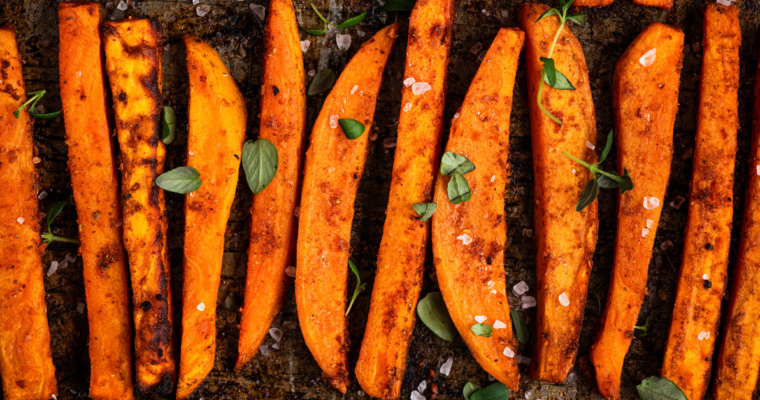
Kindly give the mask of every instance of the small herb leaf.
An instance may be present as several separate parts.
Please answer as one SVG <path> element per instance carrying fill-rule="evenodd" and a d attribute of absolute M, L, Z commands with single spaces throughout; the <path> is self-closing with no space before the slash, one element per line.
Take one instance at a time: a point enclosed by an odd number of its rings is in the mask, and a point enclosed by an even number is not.
<path fill-rule="evenodd" d="M 367 282 L 362 283 L 362 277 L 368 280 L 368 276 L 372 276 L 366 271 L 360 271 L 356 266 L 350 258 L 348 262 L 351 271 L 353 272 L 357 279 L 356 287 L 346 311 L 346 316 L 348 315 L 356 299 L 360 293 L 366 289 Z"/>
<path fill-rule="evenodd" d="M 490 385 L 473 393 L 470 397 L 471 400 L 507 400 L 511 394 L 511 391 L 507 389 L 506 385 L 500 382 L 495 383 Z"/>
<path fill-rule="evenodd" d="M 526 344 L 529 339 L 529 332 L 526 325 L 524 320 L 521 314 L 518 310 L 512 309 L 510 312 L 514 332 L 517 339 L 520 344 Z"/>
<path fill-rule="evenodd" d="M 429 220 L 437 209 L 437 203 L 432 202 L 430 203 L 416 203 L 412 206 L 414 210 L 420 217 L 414 217 L 423 222 Z"/>
<path fill-rule="evenodd" d="M 49 203 L 44 209 L 45 217 L 45 222 L 49 230 L 50 229 L 50 225 L 55 218 L 60 214 L 65 206 L 69 202 L 65 201 L 60 201 L 56 202 Z"/>
<path fill-rule="evenodd" d="M 325 34 L 326 30 L 327 29 L 317 30 L 307 29 L 300 25 L 298 27 L 303 31 L 308 34 L 316 36 L 320 36 Z"/>
<path fill-rule="evenodd" d="M 261 138 L 254 142 L 250 140 L 245 142 L 243 147 L 242 160 L 243 167 L 249 187 L 253 193 L 257 194 L 264 190 L 272 180 L 277 172 L 278 164 L 278 152 L 276 146 L 267 139 Z"/>
<path fill-rule="evenodd" d="M 332 70 L 326 68 L 319 71 L 315 76 L 311 82 L 307 94 L 310 95 L 314 95 L 322 93 L 331 89 L 334 84 L 336 79 L 335 75 Z"/>
<path fill-rule="evenodd" d="M 471 326 L 471 330 L 475 335 L 480 336 L 487 337 L 491 337 L 493 330 L 493 328 L 488 324 L 475 324 Z"/>
<path fill-rule="evenodd" d="M 587 184 L 584 189 L 576 205 L 576 211 L 580 212 L 581 211 L 594 202 L 597 197 L 598 193 L 598 184 L 596 179 L 592 178 Z"/>
<path fill-rule="evenodd" d="M 600 164 L 605 161 L 611 149 L 613 142 L 613 136 L 614 132 L 615 131 L 611 130 L 607 137 L 607 140 L 604 148 L 602 152 L 599 160 L 596 165 Z"/>
<path fill-rule="evenodd" d="M 162 174 L 155 179 L 155 184 L 165 190 L 176 193 L 183 194 L 191 193 L 200 188 L 202 183 L 200 178 L 200 174 L 195 168 L 187 166 L 182 166 Z"/>
<path fill-rule="evenodd" d="M 431 292 L 420 301 L 417 306 L 417 313 L 421 321 L 435 334 L 442 339 L 450 342 L 454 339 L 456 332 L 455 326 L 448 312 L 441 293 L 437 292 Z"/>
<path fill-rule="evenodd" d="M 555 84 L 551 84 L 549 80 L 548 74 L 544 76 L 544 82 L 548 84 L 553 88 L 559 90 L 575 90 L 575 88 L 570 82 L 567 77 L 558 70 L 554 69 L 556 76 Z"/>
<path fill-rule="evenodd" d="M 556 83 L 556 74 L 557 72 L 555 67 L 554 60 L 551 58 L 540 57 L 540 60 L 544 63 L 545 78 L 547 82 L 551 87 L 555 87 Z"/>
<path fill-rule="evenodd" d="M 562 14 L 565 15 L 566 15 L 567 11 L 575 0 L 571 0 L 567 2 L 562 2 Z"/>
<path fill-rule="evenodd" d="M 655 376 L 651 376 L 643 380 L 636 388 L 642 400 L 688 400 L 683 391 L 673 382 L 668 379 Z"/>
<path fill-rule="evenodd" d="M 609 177 L 605 175 L 600 175 L 597 179 L 597 180 L 599 187 L 606 189 L 611 189 L 618 188 L 620 183 L 616 180 Z M 612 172 L 609 173 L 616 176 L 618 176 L 616 173 Z"/>
<path fill-rule="evenodd" d="M 470 200 L 471 196 L 471 193 L 469 185 L 466 179 L 462 175 L 457 172 L 454 172 L 449 180 L 447 188 L 447 192 L 449 199 L 452 204 L 459 204 L 466 201 Z"/>
<path fill-rule="evenodd" d="M 623 194 L 628 191 L 633 190 L 634 186 L 633 182 L 627 170 L 628 169 L 624 169 L 624 174 L 621 178 L 620 185 L 620 193 Z"/>
<path fill-rule="evenodd" d="M 451 176 L 455 172 L 463 175 L 472 171 L 475 170 L 475 165 L 468 159 L 464 156 L 451 152 L 447 152 L 442 156 L 440 171 L 443 176 Z"/>
<path fill-rule="evenodd" d="M 368 12 L 364 12 L 359 15 L 348 19 L 338 25 L 337 24 L 338 28 L 349 28 L 357 25 L 366 17 L 367 13 Z"/>
<path fill-rule="evenodd" d="M 364 133 L 365 129 L 365 125 L 356 120 L 347 118 L 337 120 L 346 137 L 351 140 L 354 140 L 358 138 Z"/>
<path fill-rule="evenodd" d="M 561 15 L 561 14 L 558 9 L 552 8 L 545 12 L 535 21 L 536 23 L 543 19 L 552 15 Z"/>
<path fill-rule="evenodd" d="M 161 137 L 162 142 L 167 145 L 172 143 L 175 138 L 176 122 L 176 115 L 172 107 L 167 106 L 163 108 L 162 117 L 162 123 L 163 127 Z"/>
<path fill-rule="evenodd" d="M 379 9 L 382 11 L 411 11 L 416 3 L 416 0 L 389 0 Z"/>
<path fill-rule="evenodd" d="M 582 26 L 586 24 L 586 22 L 585 15 L 581 14 L 577 14 L 575 15 L 571 15 L 566 17 L 566 19 L 571 21 L 577 24 Z"/>
<path fill-rule="evenodd" d="M 24 103 L 13 113 L 17 120 L 20 116 L 20 112 L 29 105 L 28 113 L 32 117 L 40 119 L 50 119 L 59 116 L 63 112 L 59 111 L 51 113 L 43 114 L 36 113 L 36 106 L 40 99 L 46 94 L 46 90 L 39 90 L 41 91 L 31 92 L 26 95 L 31 97 Z"/>
<path fill-rule="evenodd" d="M 320 19 L 326 25 L 330 24 L 329 21 L 326 20 L 317 9 L 313 3 L 310 3 L 310 4 L 312 8 Z"/>
<path fill-rule="evenodd" d="M 473 393 L 481 389 L 481 387 L 480 386 L 476 384 L 471 382 L 467 382 L 464 387 L 463 390 L 463 396 L 466 400 L 470 400 Z"/>
<path fill-rule="evenodd" d="M 651 320 L 659 313 L 659 309 L 653 309 L 647 317 L 643 326 L 635 326 L 633 327 L 635 331 L 637 337 L 646 337 L 648 334 L 648 329 L 650 325 Z"/>

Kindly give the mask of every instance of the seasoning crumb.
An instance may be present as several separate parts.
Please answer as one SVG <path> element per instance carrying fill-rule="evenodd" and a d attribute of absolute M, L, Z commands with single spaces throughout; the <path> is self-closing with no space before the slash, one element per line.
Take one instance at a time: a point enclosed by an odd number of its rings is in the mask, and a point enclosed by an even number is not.
<path fill-rule="evenodd" d="M 338 127 L 338 122 L 339 116 L 337 115 L 331 115 L 329 118 L 329 120 L 330 128 L 334 129 Z"/>
<path fill-rule="evenodd" d="M 77 304 L 77 312 L 81 314 L 84 312 L 85 307 L 85 303 L 81 303 L 81 302 Z"/>
<path fill-rule="evenodd" d="M 586 147 L 592 150 L 596 149 L 595 148 L 595 144 L 594 146 L 591 142 L 587 141 L 586 140 L 585 145 Z"/>
<path fill-rule="evenodd" d="M 710 339 L 710 332 L 708 331 L 701 331 L 698 336 L 698 340 Z"/>
<path fill-rule="evenodd" d="M 650 231 L 646 228 L 642 228 L 642 234 L 641 232 L 642 237 L 646 237 Z"/>
<path fill-rule="evenodd" d="M 264 6 L 256 4 L 251 3 L 249 6 L 251 10 L 260 20 L 264 20 L 265 18 L 266 9 Z"/>

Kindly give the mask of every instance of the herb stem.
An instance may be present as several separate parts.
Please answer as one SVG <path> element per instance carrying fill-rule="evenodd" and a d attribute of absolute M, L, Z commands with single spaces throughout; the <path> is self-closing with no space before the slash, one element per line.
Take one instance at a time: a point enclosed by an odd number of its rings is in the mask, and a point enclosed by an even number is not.
<path fill-rule="evenodd" d="M 47 244 L 56 241 L 64 242 L 69 243 L 74 243 L 78 244 L 80 242 L 76 239 L 73 239 L 62 237 L 55 236 L 55 235 L 49 232 L 47 233 L 43 233 L 41 236 Z"/>
<path fill-rule="evenodd" d="M 552 55 L 559 37 L 562 30 L 563 30 L 566 20 L 564 15 L 563 14 L 560 18 L 561 23 L 559 28 L 556 33 L 553 41 L 548 54 L 547 58 L 552 58 Z"/>
<path fill-rule="evenodd" d="M 594 168 L 593 172 L 599 173 L 608 177 L 616 181 L 622 181 L 620 177 L 607 172 L 600 169 Z"/>
<path fill-rule="evenodd" d="M 540 82 L 537 97 L 537 102 L 540 110 L 554 122 L 560 125 L 563 123 L 559 119 L 555 117 L 544 108 L 541 101 L 542 97 L 542 93 L 544 85 L 544 80 L 546 73 L 545 69 L 542 69 L 541 74 Z"/>
<path fill-rule="evenodd" d="M 564 155 L 570 158 L 580 164 L 591 170 L 595 168 L 594 167 L 572 155 L 566 152 L 563 152 Z"/>
<path fill-rule="evenodd" d="M 312 2 L 310 4 L 312 8 L 321 20 L 327 25 L 336 25 L 326 20 L 322 15 L 317 9 Z"/>

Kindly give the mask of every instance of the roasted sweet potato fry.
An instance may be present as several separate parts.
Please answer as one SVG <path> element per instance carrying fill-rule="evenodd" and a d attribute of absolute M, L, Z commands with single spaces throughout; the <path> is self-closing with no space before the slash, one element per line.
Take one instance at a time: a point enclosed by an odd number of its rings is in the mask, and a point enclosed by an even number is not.
<path fill-rule="evenodd" d="M 285 273 L 286 267 L 294 265 L 297 234 L 297 221 L 295 210 L 298 205 L 302 176 L 306 131 L 306 101 L 304 68 L 295 13 L 292 0 L 271 0 L 267 18 L 266 39 L 267 47 L 265 52 L 259 137 L 269 140 L 278 148 L 279 163 L 275 177 L 265 189 L 254 197 L 251 212 L 251 229 L 244 305 L 241 318 L 238 357 L 235 367 L 238 371 L 255 355 L 280 310 L 289 279 Z"/>
<path fill-rule="evenodd" d="M 166 241 L 167 218 L 165 212 L 163 190 L 157 187 L 154 181 L 162 173 L 166 149 L 160 140 L 162 103 L 161 86 L 162 29 L 158 20 L 150 19 L 130 19 L 116 22 L 106 21 L 101 26 L 106 58 L 106 69 L 110 82 L 114 105 L 116 128 L 121 151 L 122 187 L 122 209 L 124 221 L 124 242 L 128 256 L 131 274 L 135 331 L 136 382 L 138 391 L 171 394 L 176 378 L 176 360 L 173 347 L 173 319 L 170 290 L 170 269 Z"/>
<path fill-rule="evenodd" d="M 559 26 L 559 19 L 556 15 L 536 21 L 549 7 L 531 2 L 520 7 L 518 19 L 527 39 L 526 53 L 534 170 L 534 208 L 536 251 L 536 270 L 538 286 L 537 331 L 530 376 L 535 379 L 557 383 L 563 382 L 574 364 L 577 353 L 590 270 L 597 237 L 598 223 L 596 201 L 579 213 L 575 211 L 575 205 L 592 174 L 561 153 L 567 152 L 589 163 L 596 162 L 596 153 L 591 149 L 596 143 L 596 123 L 585 58 L 579 42 L 569 29 L 563 29 L 556 46 L 553 58 L 557 69 L 565 75 L 576 89 L 572 91 L 560 91 L 545 85 L 541 101 L 545 109 L 564 122 L 558 125 L 542 113 L 536 102 L 542 66 L 539 58 L 548 55 L 550 46 Z M 570 305 L 564 306 L 559 302 L 566 298 Z"/>
<path fill-rule="evenodd" d="M 618 196 L 618 211 L 617 234 L 612 275 L 605 309 L 598 325 L 590 354 L 590 360 L 595 370 L 598 389 L 605 398 L 616 399 L 620 397 L 620 381 L 623 362 L 632 340 L 641 305 L 647 289 L 648 268 L 669 178 L 673 149 L 673 128 L 678 107 L 680 72 L 682 64 L 684 35 L 680 29 L 658 23 L 654 23 L 644 30 L 632 43 L 617 63 L 613 87 L 613 107 L 615 114 L 615 136 L 617 140 L 618 171 L 621 176 L 626 168 L 635 184 L 634 189 Z M 643 65 L 641 60 L 653 50 L 656 57 L 651 64 Z M 647 206 L 648 199 L 658 199 L 656 207 Z"/>
<path fill-rule="evenodd" d="M 89 396 L 95 399 L 133 399 L 131 324 L 128 273 L 121 226 L 122 219 L 119 196 L 119 184 L 110 127 L 107 120 L 105 82 L 99 25 L 101 20 L 100 3 L 68 3 L 64 2 L 59 7 L 60 52 L 59 57 L 60 84 L 69 159 L 68 163 L 77 209 L 88 313 L 89 329 L 89 348 L 91 367 Z"/>
<path fill-rule="evenodd" d="M 576 0 L 573 4 L 574 6 L 585 7 L 601 7 L 606 6 L 613 3 L 612 2 L 615 0 Z"/>
<path fill-rule="evenodd" d="M 756 244 L 760 242 L 760 171 L 760 67 L 757 72 L 754 94 L 754 111 L 752 141 L 749 163 L 749 182 L 746 195 L 744 217 L 739 250 L 731 284 L 728 313 L 724 319 L 724 325 L 711 394 L 715 400 L 731 400 L 738 399 L 749 400 L 753 398 L 760 370 L 760 301 L 757 297 L 757 289 L 760 285 L 760 271 L 755 266 L 760 265 L 760 248 Z"/>
<path fill-rule="evenodd" d="M 703 42 L 704 52 L 701 77 L 699 106 L 688 214 L 681 268 L 662 371 L 662 376 L 676 383 L 690 400 L 702 400 L 709 382 L 712 355 L 718 330 L 721 300 L 724 296 L 732 225 L 734 164 L 737 148 L 739 68 L 739 51 L 741 36 L 737 7 L 711 4 L 705 7 Z"/>
<path fill-rule="evenodd" d="M 514 81 L 525 33 L 515 28 L 503 28 L 499 32 L 481 64 L 453 123 L 446 151 L 462 155 L 474 163 L 476 169 L 466 175 L 471 191 L 471 199 L 456 205 L 450 202 L 447 193 L 448 177 L 438 174 L 435 187 L 436 211 L 432 218 L 432 247 L 439 286 L 454 324 L 476 360 L 490 374 L 513 390 L 519 390 L 519 375 L 515 356 L 518 343 L 513 334 L 503 266 L 504 252 L 507 238 L 504 205 L 509 169 L 508 159 L 510 119 Z M 487 318 L 485 322 L 494 328 L 491 337 L 478 336 L 470 330 L 480 315 Z"/>
<path fill-rule="evenodd" d="M 432 88 L 421 95 L 414 94 L 411 85 L 405 85 L 403 89 L 392 181 L 382 240 L 380 246 L 370 310 L 356 371 L 357 378 L 364 391 L 371 396 L 388 399 L 398 398 L 406 366 L 407 350 L 416 319 L 415 308 L 421 289 L 429 225 L 416 219 L 412 204 L 432 201 L 434 182 L 439 161 L 451 34 L 454 23 L 455 0 L 432 0 L 425 2 L 417 2 L 410 18 L 410 30 L 405 67 L 405 78 L 428 84 Z"/>
<path fill-rule="evenodd" d="M 246 103 L 233 78 L 214 49 L 202 40 L 192 35 L 184 35 L 190 88 L 189 105 L 188 159 L 187 165 L 199 171 L 203 183 L 199 189 L 185 196 L 185 231 L 182 329 L 180 374 L 177 389 L 177 399 L 187 398 L 210 372 L 214 365 L 216 344 L 216 315 L 217 295 L 221 274 L 225 233 L 232 203 L 235 195 L 247 117 Z"/>
<path fill-rule="evenodd" d="M 0 28 L 0 78 L 4 82 L 0 86 L 0 179 L 6 188 L 0 196 L 0 208 L 3 212 L 0 221 L 0 259 L 3 272 L 0 276 L 0 370 L 4 400 L 43 400 L 58 396 L 57 385 L 52 357 L 41 265 L 44 248 L 41 242 L 36 184 L 36 174 L 33 162 L 33 136 L 32 121 L 25 108 L 16 119 L 14 112 L 27 100 L 22 72 L 22 63 L 17 49 L 15 28 L 4 26 Z"/>
<path fill-rule="evenodd" d="M 381 30 L 371 39 L 366 42 L 346 66 L 326 100 L 314 126 L 305 163 L 297 247 L 297 272 L 295 284 L 295 293 L 300 326 L 305 341 L 328 381 L 342 393 L 346 393 L 348 382 L 347 359 L 349 343 L 346 313 L 348 261 L 350 250 L 350 234 L 354 211 L 354 202 L 369 148 L 369 137 L 377 98 L 385 66 L 398 33 L 399 24 L 395 23 Z M 367 128 L 360 137 L 350 141 L 339 125 L 338 119 L 349 118 L 361 122 Z"/>
<path fill-rule="evenodd" d="M 670 10 L 673 5 L 673 0 L 633 0 L 633 3 L 639 5 L 655 7 L 661 8 L 666 10 Z"/>

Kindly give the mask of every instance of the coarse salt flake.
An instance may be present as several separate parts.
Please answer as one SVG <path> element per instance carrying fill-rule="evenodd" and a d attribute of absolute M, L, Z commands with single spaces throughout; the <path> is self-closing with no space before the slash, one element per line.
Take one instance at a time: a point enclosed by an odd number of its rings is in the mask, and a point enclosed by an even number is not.
<path fill-rule="evenodd" d="M 410 399 L 413 400 L 426 400 L 426 397 L 421 394 L 416 390 L 415 390 L 411 392 Z"/>
<path fill-rule="evenodd" d="M 191 151 L 189 151 L 188 154 L 192 156 L 196 154 L 195 153 Z"/>
<path fill-rule="evenodd" d="M 501 13 L 502 18 L 507 18 L 508 16 L 508 10 L 504 9 L 503 10 L 502 8 Z"/>
<path fill-rule="evenodd" d="M 202 302 L 197 305 L 197 309 L 200 311 L 204 311 L 205 309 L 205 304 Z"/>
<path fill-rule="evenodd" d="M 125 11 L 127 9 L 127 5 L 126 2 L 122 0 L 122 2 L 121 0 L 117 6 L 117 9 L 123 11 Z"/>
<path fill-rule="evenodd" d="M 759 177 L 760 175 L 760 165 L 757 165 L 756 168 L 756 172 Z"/>
<path fill-rule="evenodd" d="M 304 41 L 300 41 L 302 52 L 307 52 L 307 51 L 309 48 L 311 43 L 310 40 L 302 40 Z"/>
<path fill-rule="evenodd" d="M 449 357 L 447 360 L 441 367 L 440 369 L 440 373 L 445 375 L 448 376 L 451 370 L 453 363 L 453 358 Z"/>
<path fill-rule="evenodd" d="M 570 305 L 570 301 L 567 294 L 564 292 L 558 297 L 561 305 L 566 307 Z"/>
<path fill-rule="evenodd" d="M 211 5 L 207 4 L 199 4 L 196 8 L 196 13 L 199 17 L 203 17 L 208 14 L 211 10 Z"/>
<path fill-rule="evenodd" d="M 20 224 L 24 224 L 25 220 L 25 218 L 21 217 L 20 216 L 17 220 L 18 223 Z"/>
<path fill-rule="evenodd" d="M 269 333 L 272 338 L 273 339 L 277 342 L 278 342 L 282 339 L 283 333 L 280 329 L 276 328 L 271 328 L 270 330 L 269 328 Z"/>
<path fill-rule="evenodd" d="M 496 320 L 493 325 L 493 329 L 503 329 L 507 327 L 507 325 L 501 321 L 500 320 Z"/>
<path fill-rule="evenodd" d="M 404 80 L 403 83 L 405 87 L 409 87 L 413 85 L 416 81 L 413 77 L 409 77 Z"/>
<path fill-rule="evenodd" d="M 81 302 L 77 304 L 77 312 L 81 314 L 84 312 L 85 307 L 85 303 L 81 303 Z"/>
<path fill-rule="evenodd" d="M 72 263 L 76 262 L 77 258 L 78 257 L 71 255 L 73 254 L 67 253 L 64 258 L 67 262 Z"/>
<path fill-rule="evenodd" d="M 708 331 L 701 331 L 698 335 L 698 340 L 710 339 L 710 332 Z"/>
<path fill-rule="evenodd" d="M 537 304 L 535 297 L 531 296 L 522 296 L 521 299 L 521 305 L 523 309 L 528 309 L 536 306 Z"/>
<path fill-rule="evenodd" d="M 709 280 L 709 275 L 707 274 L 703 274 L 702 277 L 703 280 Z"/>
<path fill-rule="evenodd" d="M 508 357 L 510 358 L 514 358 L 515 356 L 515 352 L 509 347 L 505 347 L 503 354 Z"/>
<path fill-rule="evenodd" d="M 415 95 L 421 95 L 432 89 L 431 85 L 429 83 L 425 82 L 417 82 L 412 85 L 412 90 Z"/>
<path fill-rule="evenodd" d="M 463 234 L 457 237 L 457 239 L 462 241 L 463 245 L 467 245 L 471 243 L 473 241 L 471 237 L 468 234 L 464 233 Z"/>
<path fill-rule="evenodd" d="M 358 85 L 354 85 L 350 92 L 351 96 L 352 95 L 358 90 Z"/>
<path fill-rule="evenodd" d="M 656 49 L 653 48 L 648 51 L 641 57 L 639 61 L 640 61 L 641 65 L 646 67 L 652 65 L 654 62 L 656 58 Z"/>
<path fill-rule="evenodd" d="M 360 37 L 364 37 L 366 34 L 366 32 L 362 30 L 356 30 L 357 35 Z"/>
<path fill-rule="evenodd" d="M 490 180 L 490 182 L 493 182 L 491 183 L 495 182 L 496 177 L 497 176 L 493 175 Z"/>
<path fill-rule="evenodd" d="M 516 357 L 518 364 L 524 364 L 529 365 L 531 361 L 531 358 L 527 357 L 519 356 L 519 355 Z"/>
<path fill-rule="evenodd" d="M 595 148 L 595 145 L 594 145 L 588 141 L 586 141 L 585 144 L 585 146 L 592 150 L 596 149 Z"/>
<path fill-rule="evenodd" d="M 475 316 L 475 320 L 480 324 L 481 324 L 487 320 L 487 317 L 485 316 Z"/>
<path fill-rule="evenodd" d="M 331 115 L 329 118 L 329 120 L 330 128 L 334 129 L 338 127 L 338 123 L 339 117 L 338 115 Z"/>
<path fill-rule="evenodd" d="M 460 114 L 458 112 L 456 113 L 455 114 L 453 118 L 455 119 L 459 118 Z M 758 168 L 760 169 L 760 165 Z"/>
<path fill-rule="evenodd" d="M 403 110 L 404 112 L 408 112 L 412 107 L 412 103 L 408 103 L 404 106 Z"/>
<path fill-rule="evenodd" d="M 77 71 L 75 75 L 77 76 L 75 77 L 81 77 L 82 73 L 81 71 Z"/>
<path fill-rule="evenodd" d="M 733 1 L 731 0 L 717 0 L 717 3 L 724 6 L 731 6 L 733 3 Z"/>
<path fill-rule="evenodd" d="M 253 13 L 257 15 L 257 16 L 260 20 L 264 20 L 265 18 L 265 14 L 266 10 L 264 6 L 256 4 L 251 3 L 249 6 Z"/>
<path fill-rule="evenodd" d="M 515 295 L 520 296 L 521 296 L 529 290 L 529 286 L 523 281 L 520 281 L 518 284 L 514 285 L 512 290 Z"/>
<path fill-rule="evenodd" d="M 288 330 L 293 330 L 297 328 L 297 322 L 295 321 L 284 321 L 282 324 L 283 329 Z"/>
<path fill-rule="evenodd" d="M 424 381 L 421 381 L 417 388 L 417 390 L 421 393 L 423 393 L 427 387 L 427 382 L 423 380 Z"/>
<path fill-rule="evenodd" d="M 646 237 L 650 231 L 646 228 L 642 228 L 642 234 L 641 232 L 642 237 Z"/>
<path fill-rule="evenodd" d="M 269 356 L 269 349 L 268 345 L 261 345 L 259 349 L 260 353 L 264 356 Z"/>
<path fill-rule="evenodd" d="M 473 54 L 477 54 L 481 51 L 483 47 L 482 43 L 479 42 L 471 48 L 470 51 Z"/>
<path fill-rule="evenodd" d="M 654 223 L 654 221 L 650 219 L 647 219 L 646 222 L 646 227 L 648 228 L 652 228 Z"/>
<path fill-rule="evenodd" d="M 491 382 L 495 381 L 495 377 L 494 377 L 490 374 L 488 374 L 488 380 Z"/>
<path fill-rule="evenodd" d="M 337 34 L 335 39 L 337 45 L 340 50 L 346 50 L 350 47 L 351 43 L 351 36 L 347 34 Z"/>
<path fill-rule="evenodd" d="M 56 273 L 56 272 L 58 268 L 59 264 L 57 261 L 53 261 L 50 266 L 49 271 L 48 269 L 47 276 L 49 277 Z"/>
<path fill-rule="evenodd" d="M 658 198 L 654 197 L 644 197 L 643 203 L 643 207 L 648 210 L 652 210 L 660 206 L 660 202 Z"/>
<path fill-rule="evenodd" d="M 290 267 L 286 267 L 285 270 L 286 275 L 287 275 L 292 278 L 295 278 L 296 274 L 296 268 L 292 266 L 288 266 Z"/>
<path fill-rule="evenodd" d="M 275 343 L 270 347 L 273 349 L 279 350 L 280 346 L 280 344 L 279 343 Z"/>

